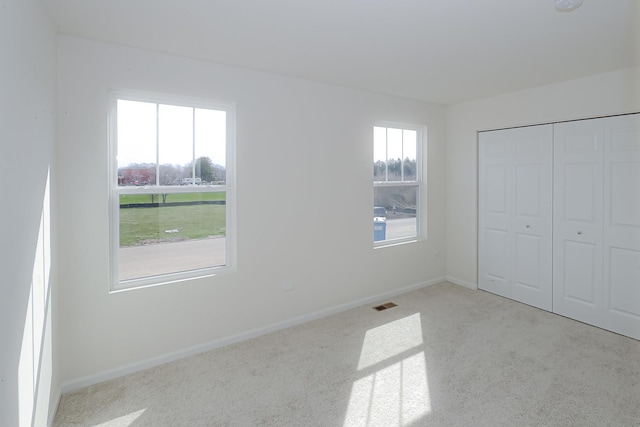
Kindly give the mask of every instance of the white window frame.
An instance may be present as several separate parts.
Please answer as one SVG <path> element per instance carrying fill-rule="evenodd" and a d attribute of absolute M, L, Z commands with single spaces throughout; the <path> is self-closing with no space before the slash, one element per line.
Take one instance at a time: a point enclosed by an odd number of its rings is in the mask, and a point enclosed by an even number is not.
<path fill-rule="evenodd" d="M 197 278 L 209 277 L 234 271 L 236 270 L 236 239 L 235 150 L 235 103 L 219 102 L 194 98 L 135 91 L 115 91 L 110 94 L 108 137 L 109 154 L 109 203 L 110 213 L 109 217 L 110 233 L 110 272 L 109 276 L 110 292 L 177 282 Z M 163 186 L 149 185 L 137 187 L 118 186 L 117 141 L 117 100 L 125 100 L 167 105 L 226 111 L 226 180 L 224 185 L 205 185 Z M 186 193 L 226 192 L 225 265 L 151 276 L 119 281 L 120 231 L 120 195 L 131 194 L 157 194 L 165 192 L 171 194 Z"/>
<path fill-rule="evenodd" d="M 373 242 L 374 248 L 384 247 L 399 244 L 417 241 L 424 238 L 422 231 L 423 214 L 422 209 L 423 185 L 423 152 L 426 141 L 426 127 L 421 125 L 382 121 L 374 123 L 372 130 L 376 127 L 390 128 L 404 130 L 411 130 L 416 132 L 416 179 L 412 181 L 373 181 L 373 189 L 384 187 L 416 187 L 416 235 L 393 239 L 387 239 Z M 404 176 L 404 168 L 401 168 L 402 174 Z M 387 165 L 387 179 L 388 177 L 388 163 Z M 375 206 L 372 202 L 371 209 Z"/>

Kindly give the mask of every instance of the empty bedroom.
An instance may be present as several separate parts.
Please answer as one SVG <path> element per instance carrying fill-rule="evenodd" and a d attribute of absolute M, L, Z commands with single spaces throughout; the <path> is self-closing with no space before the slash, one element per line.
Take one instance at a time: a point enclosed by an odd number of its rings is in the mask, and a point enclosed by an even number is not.
<path fill-rule="evenodd" d="M 1 168 L 6 181 L 2 214 L 0 325 L 0 426 L 515 426 L 640 426 L 640 3 L 634 0 L 446 1 L 299 1 L 7 0 L 0 2 Z"/>

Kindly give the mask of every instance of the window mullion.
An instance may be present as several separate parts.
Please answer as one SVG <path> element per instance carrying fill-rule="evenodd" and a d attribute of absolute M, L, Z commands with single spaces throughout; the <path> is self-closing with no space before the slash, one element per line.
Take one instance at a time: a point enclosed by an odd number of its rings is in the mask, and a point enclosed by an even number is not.
<path fill-rule="evenodd" d="M 195 181 L 196 175 L 195 177 L 196 167 L 195 148 L 196 140 L 195 142 L 196 135 L 195 137 L 196 132 L 195 125 L 195 108 L 192 108 L 192 165 L 193 163 L 192 172 L 193 183 L 195 186 Z M 202 175 L 202 170 L 201 173 Z"/>
<path fill-rule="evenodd" d="M 162 194 L 199 193 L 226 192 L 230 189 L 225 185 L 207 186 L 198 186 L 160 186 L 138 187 L 120 187 L 116 189 L 117 195 L 125 195 L 138 194 L 142 195 L 155 194 Z"/>
<path fill-rule="evenodd" d="M 388 148 L 388 129 L 389 128 L 385 127 L 385 181 L 389 181 L 389 167 Z"/>
<path fill-rule="evenodd" d="M 160 152 L 159 141 L 159 132 L 160 134 L 159 125 L 159 119 L 160 121 L 159 112 L 159 104 L 156 104 L 156 176 L 155 183 L 157 186 L 160 185 L 159 181 L 160 173 L 159 150 Z"/>
<path fill-rule="evenodd" d="M 400 164 L 401 168 L 401 181 L 404 181 L 404 137 L 405 131 L 404 128 L 401 132 L 401 160 Z"/>

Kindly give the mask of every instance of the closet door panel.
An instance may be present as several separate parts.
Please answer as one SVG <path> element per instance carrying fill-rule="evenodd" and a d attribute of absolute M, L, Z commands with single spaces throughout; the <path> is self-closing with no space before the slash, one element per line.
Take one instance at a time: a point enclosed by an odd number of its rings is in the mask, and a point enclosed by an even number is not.
<path fill-rule="evenodd" d="M 512 265 L 511 216 L 513 187 L 512 182 L 513 167 L 511 164 L 513 156 L 513 147 L 509 145 L 509 139 L 491 132 L 479 134 L 479 181 L 481 187 L 479 191 L 479 236 L 478 284 L 481 289 L 507 297 L 511 296 Z"/>
<path fill-rule="evenodd" d="M 609 248 L 608 271 L 609 292 L 607 294 L 607 301 L 608 317 L 621 316 L 623 321 L 625 318 L 631 322 L 637 322 L 640 318 L 640 307 L 637 305 L 640 300 L 640 288 L 637 283 L 640 283 L 640 250 L 625 249 L 619 248 Z M 633 336 L 640 339 L 640 329 L 636 329 L 636 333 Z"/>
<path fill-rule="evenodd" d="M 547 125 L 480 133 L 479 141 L 479 288 L 541 308 L 551 310 L 552 292 L 551 256 L 552 146 L 552 126 Z"/>
<path fill-rule="evenodd" d="M 483 250 L 485 254 L 483 257 L 483 280 L 481 289 L 505 296 L 510 293 L 509 285 L 511 274 L 510 256 L 511 252 L 510 238 L 507 231 L 488 228 L 485 231 L 485 242 Z"/>
<path fill-rule="evenodd" d="M 592 324 L 600 326 L 602 322 L 602 255 L 602 225 L 603 215 L 602 208 L 603 186 L 602 180 L 603 170 L 601 125 L 593 120 L 558 124 L 554 126 L 554 198 L 553 311 L 559 314 Z"/>
<path fill-rule="evenodd" d="M 552 162 L 553 140 L 552 127 L 547 125 L 530 128 L 524 128 L 516 146 L 514 177 L 515 194 L 514 219 L 513 224 L 515 236 L 514 250 L 515 264 L 512 298 L 551 312 L 552 306 Z"/>
<path fill-rule="evenodd" d="M 640 114 L 602 119 L 605 132 L 605 141 L 604 154 L 605 162 L 604 183 L 605 187 L 604 210 L 604 274 L 606 286 L 604 296 L 604 327 L 620 333 L 640 339 Z"/>
<path fill-rule="evenodd" d="M 540 272 L 538 267 L 541 262 L 542 249 L 541 244 L 541 237 L 519 233 L 516 237 L 517 254 L 515 276 L 515 286 L 533 290 L 540 290 Z"/>
<path fill-rule="evenodd" d="M 599 310 L 598 302 L 599 300 L 598 295 L 601 289 L 601 281 L 597 278 L 601 274 L 600 259 L 601 251 L 596 244 L 573 241 L 565 238 L 562 250 L 563 260 L 562 276 L 561 280 L 564 285 L 563 294 L 564 300 L 572 304 L 576 305 L 575 310 L 581 310 Z"/>

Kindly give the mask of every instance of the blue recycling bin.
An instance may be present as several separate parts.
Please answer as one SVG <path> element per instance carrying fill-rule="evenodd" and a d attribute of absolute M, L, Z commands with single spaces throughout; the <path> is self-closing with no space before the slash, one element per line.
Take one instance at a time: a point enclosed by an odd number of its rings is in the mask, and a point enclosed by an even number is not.
<path fill-rule="evenodd" d="M 374 219 L 374 242 L 378 241 L 382 241 L 386 239 L 386 220 L 382 219 Z"/>

